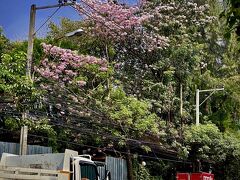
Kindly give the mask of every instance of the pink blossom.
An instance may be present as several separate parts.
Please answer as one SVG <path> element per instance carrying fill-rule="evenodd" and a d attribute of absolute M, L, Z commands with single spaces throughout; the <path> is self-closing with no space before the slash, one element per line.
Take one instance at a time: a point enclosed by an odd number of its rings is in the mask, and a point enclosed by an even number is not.
<path fill-rule="evenodd" d="M 116 63 L 114 66 L 114 68 L 118 69 L 122 66 L 121 65 L 120 63 Z"/>
<path fill-rule="evenodd" d="M 46 78 L 61 83 L 61 86 L 66 86 L 71 84 L 76 81 L 73 79 L 77 76 L 85 76 L 85 72 L 88 71 L 88 73 L 93 73 L 87 70 L 87 65 L 91 65 L 92 64 L 97 65 L 101 72 L 102 71 L 107 71 L 108 67 L 108 61 L 97 58 L 93 56 L 83 55 L 77 55 L 76 52 L 72 51 L 68 49 L 64 49 L 59 47 L 54 46 L 45 44 L 44 43 L 42 44 L 45 54 L 45 56 L 48 56 L 52 58 L 45 58 L 45 59 L 41 61 L 41 66 L 34 69 L 44 78 Z M 77 85 L 81 87 L 85 86 L 87 82 L 82 80 L 76 82 L 76 86 Z"/>
<path fill-rule="evenodd" d="M 161 39 L 168 41 L 157 44 L 156 40 L 151 42 L 151 38 L 153 41 L 156 35 L 157 36 L 154 32 L 146 33 L 142 37 L 142 31 L 138 30 L 143 27 L 144 23 L 151 21 L 154 17 L 153 12 L 149 13 L 143 12 L 142 14 L 140 7 L 129 7 L 122 5 L 109 2 L 102 1 L 96 0 L 82 0 L 81 3 L 76 3 L 75 8 L 80 15 L 84 15 L 86 11 L 91 18 L 86 19 L 96 26 L 91 30 L 94 35 L 102 37 L 102 38 L 117 42 L 123 42 L 130 37 L 131 42 L 134 36 L 136 40 L 140 39 L 145 42 L 148 38 L 150 43 L 145 44 L 145 49 L 155 49 L 166 46 L 169 41 L 164 37 Z M 145 6 L 145 2 L 140 5 Z"/>
<path fill-rule="evenodd" d="M 69 81 L 71 79 L 68 77 L 64 77 L 62 80 L 65 82 Z"/>
<path fill-rule="evenodd" d="M 75 82 L 81 87 L 85 86 L 86 84 L 86 82 L 82 80 Z"/>
<path fill-rule="evenodd" d="M 106 67 L 101 67 L 99 70 L 103 72 L 105 72 L 109 69 Z"/>
<path fill-rule="evenodd" d="M 71 70 L 65 70 L 65 73 L 70 76 L 74 76 L 78 74 L 76 73 Z"/>
<path fill-rule="evenodd" d="M 54 75 L 51 77 L 55 80 L 58 80 L 59 78 L 59 76 L 58 75 Z"/>
<path fill-rule="evenodd" d="M 61 64 L 62 65 L 60 65 L 57 67 L 59 71 L 63 71 L 65 68 L 65 66 Z"/>

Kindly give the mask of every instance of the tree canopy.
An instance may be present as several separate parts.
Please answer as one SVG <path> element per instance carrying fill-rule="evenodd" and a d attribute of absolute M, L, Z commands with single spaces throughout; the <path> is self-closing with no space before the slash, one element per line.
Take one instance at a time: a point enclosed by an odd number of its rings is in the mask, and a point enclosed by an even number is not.
<path fill-rule="evenodd" d="M 148 157 L 157 160 L 157 164 L 163 168 L 161 176 L 166 178 L 172 170 L 179 167 L 169 162 L 173 161 L 192 164 L 194 170 L 207 171 L 211 168 L 219 179 L 232 179 L 234 172 L 235 177 L 240 177 L 240 173 L 238 169 L 240 161 L 239 137 L 240 103 L 240 88 L 238 38 L 233 31 L 223 30 L 226 21 L 230 24 L 229 29 L 237 27 L 238 18 L 235 1 L 229 1 L 229 6 L 224 10 L 222 4 L 218 0 L 184 1 L 180 0 L 168 1 L 143 1 L 138 6 L 132 7 L 118 3 L 93 0 L 91 1 L 82 1 L 74 7 L 81 17 L 79 21 L 72 21 L 66 18 L 62 19 L 59 25 L 52 22 L 48 25 L 50 30 L 45 38 L 35 40 L 34 49 L 34 61 L 33 80 L 29 80 L 25 75 L 26 51 L 26 42 L 11 42 L 0 32 L 0 89 L 2 104 L 0 108 L 1 116 L 1 127 L 14 131 L 24 124 L 30 126 L 30 133 L 38 135 L 39 139 L 30 137 L 30 142 L 53 146 L 55 151 L 60 151 L 65 148 L 85 149 L 90 148 L 99 148 L 106 152 L 121 156 L 131 153 L 138 158 Z M 196 89 L 210 89 L 224 87 L 224 91 L 215 93 L 205 102 L 200 107 L 200 126 L 195 126 L 195 97 Z M 79 28 L 84 29 L 84 34 L 78 37 L 60 38 L 66 33 Z M 153 171 L 153 167 L 144 167 L 136 165 L 142 177 L 147 179 Z M 210 94 L 203 92 L 200 96 L 200 102 L 204 101 Z M 219 18 L 222 11 L 227 13 L 226 17 Z M 233 36 L 225 37 L 228 32 Z M 183 108 L 181 113 L 180 106 L 183 102 Z M 163 161 L 164 157 L 169 161 Z M 182 91 L 182 100 L 180 95 Z"/>

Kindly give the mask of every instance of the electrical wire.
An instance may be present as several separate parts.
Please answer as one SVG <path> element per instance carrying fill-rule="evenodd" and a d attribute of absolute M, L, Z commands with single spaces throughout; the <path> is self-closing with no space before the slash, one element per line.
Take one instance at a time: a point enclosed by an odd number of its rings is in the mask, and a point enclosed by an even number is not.
<path fill-rule="evenodd" d="M 45 22 L 34 32 L 33 36 L 35 36 L 38 31 L 52 18 L 59 10 L 62 6 L 60 6 L 46 19 Z"/>
<path fill-rule="evenodd" d="M 67 125 L 59 123 L 59 118 L 55 117 L 49 117 L 53 120 L 49 122 L 49 123 L 53 125 L 60 126 L 64 128 L 68 128 L 79 132 L 87 134 L 92 133 L 92 129 L 86 128 L 80 128 L 76 126 L 76 124 L 82 121 L 86 121 L 85 122 L 97 125 L 101 125 L 101 123 L 89 122 L 91 121 L 83 120 L 79 120 L 75 121 L 76 123 L 75 125 L 73 121 L 70 121 L 72 122 L 68 125 Z M 104 133 L 98 132 L 98 134 L 108 138 L 108 139 L 117 140 L 117 141 L 122 140 L 129 142 L 134 142 L 140 144 L 146 144 L 154 146 L 160 148 L 158 149 L 166 150 L 163 145 L 158 144 L 153 142 L 139 140 L 131 138 L 124 137 L 120 137 L 112 136 L 113 135 L 105 132 Z M 174 153 L 176 151 L 169 150 L 166 151 L 170 152 Z M 36 116 L 39 118 L 40 118 L 40 116 Z M 109 127 L 112 128 L 116 128 L 114 127 Z M 104 123 L 103 126 L 104 128 Z"/>
<path fill-rule="evenodd" d="M 74 102 L 74 106 L 72 101 L 66 102 L 69 97 L 63 92 L 63 95 L 62 93 L 60 98 L 59 95 L 51 94 L 50 98 L 56 98 L 53 100 L 49 100 L 49 98 L 46 100 L 45 98 L 44 102 L 47 102 L 49 104 L 56 104 L 56 100 L 57 100 L 62 104 L 68 106 L 69 106 L 70 103 L 72 105 L 69 107 L 78 108 L 87 108 L 78 102 Z M 116 123 L 107 121 L 104 121 L 104 123 L 112 126 L 112 127 L 114 126 L 119 127 L 120 125 Z M 102 115 L 98 113 L 95 112 L 97 111 L 92 111 L 99 117 L 107 119 L 106 118 Z M 134 131 L 138 131 L 138 130 L 131 127 L 125 127 Z M 62 109 L 62 108 L 58 110 L 61 110 L 66 111 L 67 109 L 68 108 Z M 79 115 L 75 113 L 70 113 L 73 115 L 79 116 Z M 73 95 L 76 97 L 78 97 L 74 94 L 70 94 Z M 68 93 L 67 91 L 66 93 Z M 69 93 L 71 93 L 70 91 Z M 62 100 L 61 98 L 62 96 Z M 59 88 L 60 90 L 60 87 Z M 88 121 L 89 123 L 89 120 Z"/>
<path fill-rule="evenodd" d="M 107 139 L 115 140 L 117 143 L 120 140 L 124 140 L 133 145 L 133 142 L 137 143 L 140 148 L 141 146 L 139 145 L 143 144 L 147 144 L 149 147 L 153 148 L 157 148 L 159 152 L 161 149 L 161 154 L 170 157 L 175 158 L 175 156 L 169 154 L 176 154 L 176 152 L 171 150 L 167 150 L 166 148 L 163 148 L 158 144 L 150 142 L 142 141 L 134 139 L 128 138 L 119 137 L 113 136 L 109 134 L 96 132 L 96 129 L 94 132 L 92 129 L 80 128 L 76 127 L 76 125 L 72 125 L 70 126 L 65 124 L 61 124 L 56 122 L 53 122 L 53 120 L 50 122 L 48 122 L 52 125 L 54 125 L 60 127 L 60 126 L 64 128 L 68 128 L 76 131 L 88 136 L 89 135 L 93 135 L 93 134 L 104 137 L 108 137 L 105 139 L 107 142 Z M 168 152 L 168 154 L 164 153 L 162 152 Z M 53 118 L 58 120 L 60 120 L 57 118 Z"/>
<path fill-rule="evenodd" d="M 132 142 L 136 143 L 140 146 L 142 144 L 146 144 L 153 147 L 160 149 L 158 150 L 162 149 L 162 150 L 174 153 L 176 151 L 168 150 L 159 144 L 151 142 L 145 141 L 124 137 L 117 137 L 105 132 L 106 133 L 95 132 L 91 129 L 86 129 L 76 127 L 76 124 L 72 124 L 75 122 L 70 121 L 72 122 L 70 125 L 62 124 L 59 123 L 59 119 L 55 117 L 56 114 L 53 116 L 49 118 L 52 119 L 50 123 L 53 125 L 71 129 L 83 133 L 81 134 L 89 135 L 90 132 L 91 134 L 95 133 L 95 135 L 100 135 L 116 141 L 123 140 L 128 142 Z M 89 123 L 93 123 L 99 126 L 101 124 L 94 121 L 84 120 L 81 118 L 80 122 L 81 121 L 85 121 L 83 122 Z M 116 124 L 115 123 L 113 127 L 111 122 L 111 127 L 109 128 L 115 128 L 120 126 Z M 44 102 L 56 104 L 56 101 L 48 102 L 50 101 L 46 101 Z M 79 124 L 79 120 L 78 116 L 76 116 L 77 120 L 74 121 Z M 42 114 L 44 112 L 40 111 L 34 110 L 34 112 L 38 112 Z M 37 117 L 39 118 L 41 118 L 43 117 L 35 114 L 33 115 Z M 67 96 L 63 94 L 64 98 L 65 100 Z M 48 116 L 48 114 L 44 114 L 44 116 Z M 70 115 L 68 115 L 68 117 L 73 117 Z M 61 102 L 64 99 L 60 99 Z M 21 115 L 21 113 L 20 113 L 16 115 Z M 51 97 L 53 97 L 52 95 Z M 105 125 L 104 123 L 103 125 Z"/>
<path fill-rule="evenodd" d="M 62 140 L 52 138 L 40 135 L 39 135 L 28 133 L 28 136 L 41 138 L 49 140 L 55 140 L 61 143 L 65 143 L 75 145 L 82 147 L 92 148 L 96 149 L 107 150 L 105 151 L 115 152 L 116 150 L 109 149 L 105 148 L 96 147 L 96 146 L 85 145 L 74 142 Z M 170 159 L 158 157 L 149 156 L 140 154 L 137 155 L 140 157 L 152 159 L 156 159 L 158 160 L 160 159 L 164 161 L 176 162 L 187 163 L 192 163 L 188 161 L 176 160 Z M 120 151 L 116 151 L 122 154 L 130 155 L 135 156 L 136 154 Z M 9 130 L 7 130 L 9 129 L 0 128 L 0 130 L 7 132 L 13 132 Z M 18 131 L 16 132 L 20 133 L 20 131 Z"/>
<path fill-rule="evenodd" d="M 140 145 L 143 144 L 151 146 L 157 148 L 158 150 L 167 151 L 168 153 L 172 153 L 176 154 L 176 152 L 172 150 L 168 150 L 159 144 L 151 142 L 134 139 L 131 138 L 121 137 L 112 136 L 111 134 L 104 133 L 93 131 L 93 129 L 82 128 L 78 128 L 76 125 L 72 124 L 69 125 L 65 124 L 61 124 L 53 120 L 49 122 L 49 124 L 54 125 L 59 127 L 68 128 L 76 131 L 82 133 L 80 134 L 91 135 L 96 135 L 108 138 L 109 139 L 117 141 L 123 140 L 130 143 L 136 143 Z M 51 118 L 58 121 L 60 119 L 53 117 Z M 37 116 L 38 118 L 42 118 L 41 116 Z M 20 112 L 19 115 L 21 115 Z"/>
<path fill-rule="evenodd" d="M 138 140 L 130 138 L 124 137 L 118 137 L 110 135 L 105 133 L 100 135 L 105 136 L 109 138 L 109 139 L 113 139 L 119 141 L 119 140 L 123 140 L 140 144 L 147 144 L 158 147 L 158 148 L 167 150 L 164 147 L 159 144 L 151 142 Z M 58 114 L 56 114 L 52 117 L 50 117 L 52 120 L 53 121 L 49 123 L 53 123 L 51 124 L 55 125 L 69 128 L 73 130 L 76 130 L 82 133 L 87 132 L 92 132 L 92 129 L 85 129 L 85 130 L 81 128 L 82 129 L 77 128 L 75 124 L 72 124 L 75 122 L 70 121 L 73 122 L 69 125 L 63 124 L 58 123 L 59 119 L 55 117 L 54 116 Z M 80 116 L 74 113 L 72 117 L 72 115 L 68 115 L 68 117 L 74 118 L 76 123 L 82 122 L 91 123 L 95 124 L 99 126 L 101 123 L 98 123 L 94 121 L 85 120 L 81 118 L 82 119 L 77 118 Z M 104 122 L 105 124 L 102 124 L 104 127 L 106 124 L 110 125 L 110 128 L 117 128 L 115 127 L 123 128 L 118 124 L 114 123 Z M 56 104 L 56 100 L 55 98 L 53 102 L 44 100 L 46 101 L 44 102 Z M 34 112 L 39 112 L 40 114 L 44 113 L 41 111 L 34 110 Z M 67 98 L 67 96 L 63 94 L 65 101 Z M 41 117 L 43 116 L 37 116 L 39 115 L 34 114 L 35 116 L 43 118 Z M 50 97 L 57 97 L 57 98 L 59 97 L 53 95 Z M 130 130 L 138 131 L 139 130 L 133 129 Z M 60 101 L 64 102 L 63 99 L 60 99 Z M 48 116 L 48 114 L 44 114 L 44 116 Z M 54 124 L 53 119 L 56 120 Z M 21 115 L 20 113 L 17 115 Z M 77 116 L 74 117 L 74 115 L 75 115 Z M 99 135 L 99 134 L 100 133 L 96 134 Z M 59 124 L 56 124 L 57 123 Z"/>

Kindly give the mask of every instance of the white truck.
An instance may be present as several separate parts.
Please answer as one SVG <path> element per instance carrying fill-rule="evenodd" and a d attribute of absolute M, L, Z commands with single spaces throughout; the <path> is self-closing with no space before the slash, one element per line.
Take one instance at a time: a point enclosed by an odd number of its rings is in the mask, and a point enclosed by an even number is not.
<path fill-rule="evenodd" d="M 96 162 L 92 161 L 90 155 L 78 155 L 78 152 L 71 150 L 66 149 L 64 153 L 43 154 L 29 155 L 16 155 L 5 153 L 3 153 L 0 163 L 0 180 L 16 180 L 20 179 L 25 180 L 101 180 L 98 173 Z M 107 171 L 106 175 L 105 180 L 110 180 L 110 175 Z"/>

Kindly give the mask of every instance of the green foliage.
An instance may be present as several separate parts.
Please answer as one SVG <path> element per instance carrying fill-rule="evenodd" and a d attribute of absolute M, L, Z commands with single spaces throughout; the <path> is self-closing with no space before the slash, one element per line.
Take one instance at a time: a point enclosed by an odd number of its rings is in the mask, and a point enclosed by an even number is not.
<path fill-rule="evenodd" d="M 12 131 L 19 131 L 23 125 L 28 126 L 28 132 L 30 135 L 31 138 L 31 134 L 37 135 L 38 133 L 40 136 L 44 136 L 50 139 L 48 141 L 48 146 L 51 146 L 54 150 L 55 152 L 57 145 L 57 137 L 58 137 L 55 130 L 49 123 L 49 120 L 47 119 L 40 119 L 40 117 L 37 121 L 32 119 L 26 119 L 14 118 L 9 116 L 7 117 L 6 117 L 4 121 L 5 125 L 6 128 L 11 130 Z"/>
<path fill-rule="evenodd" d="M 134 158 L 133 163 L 133 169 L 134 167 L 133 173 L 136 180 L 151 180 L 151 179 L 148 169 L 137 161 L 138 160 Z"/>
<path fill-rule="evenodd" d="M 220 17 L 224 17 L 226 18 L 226 22 L 228 27 L 226 28 L 227 30 L 225 37 L 230 38 L 231 34 L 231 31 L 235 31 L 235 32 L 239 37 L 240 35 L 240 1 L 238 0 L 227 0 L 225 1 L 226 5 L 226 8 L 224 10 L 220 15 Z"/>
<path fill-rule="evenodd" d="M 3 35 L 3 31 L 1 27 L 0 28 L 0 62 L 2 58 L 1 58 L 3 53 L 7 51 L 9 47 L 9 43 L 10 44 L 8 39 Z"/>
<path fill-rule="evenodd" d="M 239 178 L 239 174 L 238 165 L 240 162 L 240 142 L 238 136 L 238 134 L 230 132 L 222 133 L 219 130 L 214 124 L 206 124 L 197 126 L 193 125 L 186 128 L 184 132 L 184 143 L 187 149 L 188 153 L 188 157 L 192 159 L 193 162 L 202 161 L 213 163 L 214 171 L 224 171 L 222 177 L 217 177 L 220 179 L 226 179 Z M 218 164 L 225 164 L 219 168 Z M 230 174 L 235 171 L 236 173 Z M 201 166 L 200 169 L 201 171 Z"/>
<path fill-rule="evenodd" d="M 56 137 L 56 133 L 48 122 L 50 120 L 44 119 L 40 119 L 37 121 L 35 121 L 31 119 L 23 119 L 23 120 L 10 117 L 9 117 L 5 119 L 5 126 L 9 129 L 13 130 L 17 130 L 21 129 L 22 126 L 28 126 L 28 131 L 29 129 L 30 133 L 32 132 L 36 132 L 46 134 L 50 137 L 52 137 L 52 139 L 55 135 Z"/>
<path fill-rule="evenodd" d="M 137 100 L 135 97 L 127 96 L 121 87 L 115 87 L 110 93 L 109 99 L 104 102 L 105 106 L 104 108 L 106 112 L 112 120 L 117 122 L 123 125 L 123 126 L 130 127 L 137 130 L 142 134 L 147 131 L 152 133 L 154 134 L 158 132 L 158 118 L 156 114 L 152 113 L 151 114 L 150 108 L 151 108 L 149 103 L 145 101 Z M 125 133 L 126 132 L 130 131 L 130 129 L 125 129 Z"/>
<path fill-rule="evenodd" d="M 110 66 L 107 72 L 99 72 L 95 65 L 87 65 L 85 71 L 72 81 L 83 80 L 88 82 L 83 89 L 70 84 L 65 88 L 60 88 L 62 84 L 45 79 L 43 80 L 34 73 L 35 83 L 25 77 L 26 50 L 27 42 L 21 42 L 9 43 L 0 30 L 0 89 L 1 99 L 13 101 L 16 106 L 15 110 L 20 114 L 18 118 L 3 115 L 4 126 L 12 130 L 18 130 L 22 124 L 28 125 L 31 133 L 42 133 L 53 140 L 48 143 L 60 149 L 68 145 L 56 144 L 56 138 L 98 146 L 110 146 L 121 151 L 128 145 L 138 152 L 143 153 L 151 153 L 153 147 L 170 148 L 179 152 L 180 158 L 189 158 L 195 165 L 198 160 L 212 164 L 217 177 L 228 179 L 239 179 L 240 149 L 239 133 L 240 125 L 240 78 L 239 74 L 240 60 L 238 37 L 239 19 L 239 12 L 238 1 L 229 0 L 229 5 L 225 10 L 223 19 L 216 18 L 222 10 L 222 5 L 216 0 L 193 0 L 199 5 L 204 5 L 204 12 L 199 15 L 195 13 L 194 8 L 196 4 L 189 4 L 185 1 L 151 1 L 143 10 L 150 13 L 161 3 L 167 7 L 171 3 L 176 5 L 176 9 L 169 8 L 160 13 L 156 10 L 155 14 L 149 22 L 144 24 L 143 31 L 151 32 L 169 38 L 168 46 L 154 50 L 146 50 L 143 43 L 137 41 L 138 37 L 131 37 L 127 40 L 116 43 L 110 39 L 97 37 L 92 32 L 94 26 L 85 20 L 74 21 L 64 18 L 59 25 L 50 22 L 50 31 L 46 39 L 36 39 L 34 49 L 34 60 L 36 67 L 43 58 L 40 45 L 42 41 L 76 51 L 80 54 L 91 55 L 108 60 Z M 216 93 L 200 106 L 200 126 L 192 126 L 195 115 L 195 97 L 196 89 L 210 89 L 224 86 L 225 91 Z M 135 173 L 139 175 L 141 179 L 150 179 L 151 170 L 138 164 Z M 64 38 L 64 34 L 82 27 L 86 33 L 79 37 Z M 20 115 L 28 109 L 40 113 L 41 117 L 35 116 L 23 120 Z M 174 165 L 160 163 L 159 167 L 164 169 L 162 173 L 167 177 L 167 173 Z M 51 127 L 50 122 L 57 122 L 67 126 L 74 126 L 75 130 L 58 127 Z M 179 113 L 180 101 L 180 87 L 183 87 L 183 114 Z M 225 39 L 224 34 L 224 19 L 228 24 L 227 35 L 232 35 Z M 199 96 L 201 102 L 210 94 L 204 93 Z M 36 102 L 42 105 L 34 109 Z M 224 172 L 223 176 L 219 177 L 220 170 Z M 44 85 L 45 89 L 37 90 Z M 127 139 L 135 139 L 134 143 Z M 147 140 L 148 144 L 140 143 Z M 237 30 L 237 35 L 231 32 Z M 61 59 L 54 59 L 55 62 Z M 232 174 L 237 174 L 234 178 Z"/>
<path fill-rule="evenodd" d="M 189 127 L 185 129 L 184 134 L 184 140 L 188 149 L 190 155 L 194 157 L 191 157 L 196 160 L 197 159 L 203 159 L 203 160 L 216 162 L 225 160 L 226 156 L 225 152 L 224 154 L 224 149 L 222 149 L 223 142 L 223 138 L 222 134 L 217 127 L 213 124 L 205 124 L 203 125 L 196 126 L 194 125 Z"/>
<path fill-rule="evenodd" d="M 2 60 L 0 66 L 0 93 L 5 97 L 13 100 L 19 108 L 26 108 L 26 102 L 34 100 L 38 93 L 34 86 L 32 81 L 28 79 L 25 75 L 26 59 L 26 53 L 21 51 L 17 51 L 13 50 L 8 53 L 5 53 L 1 55 Z"/>

